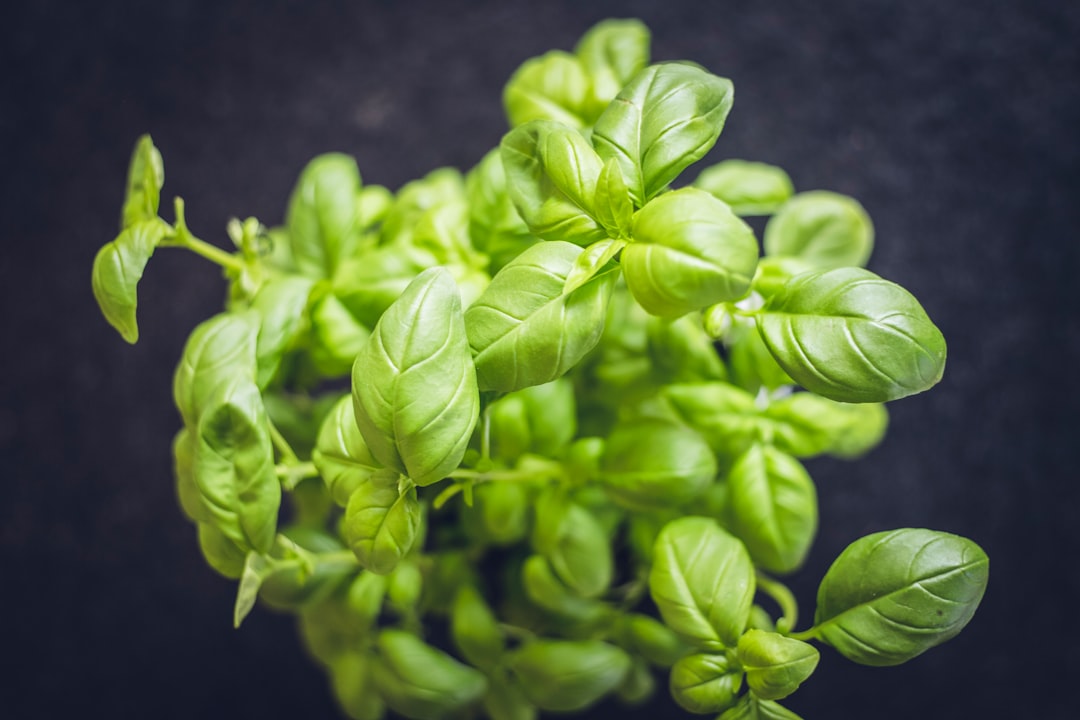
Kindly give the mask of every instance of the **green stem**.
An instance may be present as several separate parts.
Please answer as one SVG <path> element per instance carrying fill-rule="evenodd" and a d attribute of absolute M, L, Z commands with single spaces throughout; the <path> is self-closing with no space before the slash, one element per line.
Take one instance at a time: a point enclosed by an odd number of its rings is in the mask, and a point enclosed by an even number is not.
<path fill-rule="evenodd" d="M 241 272 L 246 268 L 242 259 L 194 236 L 187 227 L 184 215 L 184 200 L 178 196 L 175 200 L 176 223 L 175 228 L 175 234 L 170 242 L 161 244 L 167 246 L 171 245 L 185 248 L 229 270 Z"/>
<path fill-rule="evenodd" d="M 286 439 L 271 421 L 267 420 L 267 423 L 272 442 L 282 457 L 283 464 L 292 466 L 301 464 L 299 458 Z"/>
<path fill-rule="evenodd" d="M 798 609 L 797 602 L 792 592 L 782 583 L 768 577 L 760 572 L 756 572 L 757 587 L 772 598 L 780 607 L 783 616 L 777 621 L 777 631 L 784 635 L 789 634 L 794 627 L 798 619 Z"/>

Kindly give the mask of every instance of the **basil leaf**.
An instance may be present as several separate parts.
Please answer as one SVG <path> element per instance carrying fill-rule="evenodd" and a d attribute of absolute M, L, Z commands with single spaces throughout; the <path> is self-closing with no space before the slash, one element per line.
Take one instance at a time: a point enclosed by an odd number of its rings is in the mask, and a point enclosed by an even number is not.
<path fill-rule="evenodd" d="M 970 621 L 985 591 L 989 573 L 989 561 L 984 551 L 971 540 L 943 532 L 911 528 L 873 534 L 859 539 L 845 549 L 826 573 L 819 588 L 813 634 L 839 651 L 847 658 L 864 665 L 887 666 L 900 664 L 953 637 Z"/>
<path fill-rule="evenodd" d="M 630 669 L 631 659 L 623 650 L 607 643 L 594 640 L 573 641 L 541 640 L 528 643 L 508 655 L 507 665 L 520 684 L 527 697 L 541 709 L 557 712 L 570 712 L 588 707 L 619 686 Z"/>
<path fill-rule="evenodd" d="M 778 363 L 799 385 L 828 398 L 844 402 L 880 402 L 893 400 L 924 391 L 941 380 L 947 353 L 944 338 L 915 298 L 903 288 L 861 268 L 842 268 L 803 274 L 790 281 L 781 292 L 771 298 L 757 319 L 759 332 Z"/>
<path fill-rule="evenodd" d="M 193 474 L 204 505 L 216 526 L 238 546 L 265 554 L 269 551 L 276 533 L 277 518 L 281 497 L 281 488 L 276 474 L 266 415 L 258 389 L 251 380 L 240 378 L 222 384 L 210 395 L 198 420 L 193 460 Z"/>
<path fill-rule="evenodd" d="M 380 185 L 364 185 L 360 190 L 357 199 L 357 209 L 359 220 L 359 228 L 365 232 L 376 230 L 378 226 L 384 219 L 393 205 L 394 199 L 393 193 L 385 187 Z"/>
<path fill-rule="evenodd" d="M 608 19 L 595 25 L 582 36 L 575 49 L 575 54 L 582 64 L 591 82 L 590 115 L 593 119 L 601 113 L 611 101 L 633 77 L 647 66 L 650 56 L 650 31 L 641 21 L 633 19 Z"/>
<path fill-rule="evenodd" d="M 690 712 L 704 714 L 721 712 L 728 709 L 734 705 L 742 684 L 743 674 L 738 664 L 728 659 L 725 655 L 705 654 L 693 654 L 680 659 L 671 668 L 669 686 L 673 699 L 684 709 Z"/>
<path fill-rule="evenodd" d="M 629 238 L 632 231 L 633 215 L 634 209 L 625 180 L 615 158 L 609 158 L 597 178 L 593 200 L 593 214 L 611 238 Z"/>
<path fill-rule="evenodd" d="M 370 328 L 375 326 L 382 315 L 425 267 L 416 258 L 404 253 L 397 247 L 381 246 L 342 263 L 332 282 L 332 293 L 346 308 L 351 316 L 360 324 Z"/>
<path fill-rule="evenodd" d="M 364 568 L 379 575 L 388 575 L 411 550 L 418 536 L 422 517 L 415 486 L 399 489 L 399 475 L 392 470 L 381 470 L 374 473 L 353 491 L 346 507 L 343 532 L 348 544 Z"/>
<path fill-rule="evenodd" d="M 649 578 L 650 591 L 664 621 L 670 628 L 696 644 L 711 647 L 734 647 L 746 627 L 755 590 L 755 580 L 752 562 L 743 544 L 709 518 L 689 516 L 668 523 L 658 535 L 653 552 L 653 563 Z"/>
<path fill-rule="evenodd" d="M 477 485 L 473 490 L 473 505 L 462 507 L 462 525 L 468 532 L 473 533 L 483 541 L 502 546 L 510 545 L 524 538 L 528 530 L 528 521 L 529 499 L 524 487 L 517 483 L 494 482 Z"/>
<path fill-rule="evenodd" d="M 563 295 L 566 278 L 582 250 L 571 243 L 552 241 L 530 247 L 500 271 L 477 301 L 465 313 L 465 326 L 474 356 L 480 390 L 508 392 L 558 379 L 580 361 L 597 343 L 603 331 L 607 305 L 614 283 L 614 276 L 609 273 L 597 277 L 572 293 Z"/>
<path fill-rule="evenodd" d="M 680 424 L 662 420 L 644 419 L 616 426 L 606 444 L 600 467 L 600 478 L 609 496 L 618 504 L 633 510 L 651 510 L 657 507 L 678 506 L 691 502 L 715 479 L 717 468 L 715 457 L 708 445 L 696 432 Z"/>
<path fill-rule="evenodd" d="M 597 597 L 607 590 L 613 578 L 614 562 L 607 534 L 594 515 L 582 506 L 571 501 L 560 490 L 544 492 L 536 501 L 532 543 L 533 547 L 546 558 L 557 576 L 578 595 L 588 598 Z"/>
<path fill-rule="evenodd" d="M 373 667 L 375 684 L 379 693 L 391 710 L 416 720 L 438 720 L 480 699 L 487 690 L 487 682 L 483 675 L 409 633 L 399 630 L 383 630 L 376 641 L 379 660 Z"/>
<path fill-rule="evenodd" d="M 348 373 L 356 357 L 369 339 L 370 331 L 354 317 L 345 305 L 331 292 L 325 292 L 313 302 L 310 313 L 311 345 L 309 352 L 316 369 L 324 377 L 339 377 Z"/>
<path fill-rule="evenodd" d="M 549 457 L 561 457 L 576 433 L 577 415 L 573 383 L 569 379 L 561 378 L 552 382 L 533 386 L 508 394 L 490 406 L 491 420 L 491 439 L 495 454 L 511 462 L 516 461 L 523 453 L 532 452 Z"/>
<path fill-rule="evenodd" d="M 536 706 L 528 700 L 522 690 L 505 669 L 498 668 L 488 676 L 488 691 L 482 700 L 483 709 L 491 720 L 536 720 L 538 715 Z"/>
<path fill-rule="evenodd" d="M 511 127 L 516 127 L 534 120 L 553 120 L 574 128 L 583 128 L 590 124 L 589 107 L 591 85 L 584 66 L 578 58 L 566 52 L 556 50 L 526 61 L 513 73 L 503 92 L 503 106 Z"/>
<path fill-rule="evenodd" d="M 623 249 L 620 261 L 630 290 L 634 297 L 650 314 L 675 317 L 718 303 L 737 299 L 746 293 L 750 286 L 758 256 L 757 242 L 750 227 L 732 213 L 728 207 L 705 192 L 692 188 L 685 188 L 662 195 L 651 202 L 634 216 L 633 242 Z"/>
<path fill-rule="evenodd" d="M 772 441 L 779 449 L 799 457 L 808 457 L 825 452 L 843 457 L 855 457 L 872 449 L 882 438 L 887 427 L 888 415 L 883 405 L 874 403 L 858 404 L 836 402 L 811 393 L 797 392 L 772 403 L 764 410 L 764 414 L 772 423 Z"/>
<path fill-rule="evenodd" d="M 372 455 L 357 426 L 351 396 L 345 394 L 334 406 L 321 425 L 312 459 L 334 502 L 343 507 L 347 505 L 354 490 L 367 480 L 382 467 Z"/>
<path fill-rule="evenodd" d="M 779 365 L 768 349 L 755 327 L 739 325 L 731 335 L 730 340 L 726 337 L 728 363 L 731 371 L 731 381 L 748 392 L 756 395 L 761 388 L 771 391 L 795 383 Z"/>
<path fill-rule="evenodd" d="M 302 171 L 290 198 L 286 218 L 293 260 L 298 270 L 304 275 L 316 278 L 332 277 L 339 264 L 355 250 L 359 237 L 358 196 L 360 189 L 360 176 L 354 158 L 338 153 L 330 153 L 314 158 Z"/>
<path fill-rule="evenodd" d="M 445 268 L 435 267 L 422 272 L 382 317 L 356 359 L 352 375 L 354 410 L 359 428 L 373 456 L 385 466 L 406 474 L 419 486 L 431 485 L 459 466 L 479 415 L 479 398 L 473 361 L 468 348 L 460 300 L 454 282 Z"/>
<path fill-rule="evenodd" d="M 212 518 L 204 506 L 203 502 L 194 478 L 194 460 L 195 446 L 197 439 L 195 433 L 187 427 L 183 427 L 174 438 L 172 447 L 174 459 L 174 470 L 177 498 L 183 512 L 190 520 L 203 523 L 210 522 Z M 244 555 L 241 551 L 241 562 Z"/>
<path fill-rule="evenodd" d="M 166 223 L 155 218 L 128 223 L 116 239 L 102 247 L 95 256 L 91 277 L 93 294 L 104 317 L 121 335 L 130 344 L 137 342 L 139 334 L 136 317 L 137 299 L 137 285 L 154 250 L 171 229 Z"/>
<path fill-rule="evenodd" d="M 341 710 L 352 720 L 380 720 L 385 714 L 385 706 L 375 689 L 373 679 L 373 659 L 369 654 L 358 652 L 347 652 L 333 659 L 328 666 L 333 694 Z"/>
<path fill-rule="evenodd" d="M 197 528 L 199 546 L 205 560 L 211 568 L 226 578 L 236 580 L 243 574 L 247 552 L 231 540 L 214 524 L 207 522 L 199 522 Z"/>
<path fill-rule="evenodd" d="M 506 175 L 508 193 L 519 213 L 532 233 L 547 240 L 562 240 L 585 246 L 608 237 L 608 233 L 598 220 L 594 208 L 594 195 L 604 164 L 582 135 L 572 128 L 550 121 L 537 120 L 515 128 L 504 137 L 500 145 L 500 151 Z"/>
<path fill-rule="evenodd" d="M 469 234 L 473 244 L 479 251 L 489 256 L 489 271 L 493 274 L 528 247 L 540 239 L 532 234 L 516 209 L 508 191 L 506 177 L 499 148 L 495 148 L 488 153 L 466 178 L 466 190 L 469 212 Z"/>
<path fill-rule="evenodd" d="M 188 339 L 174 376 L 174 400 L 185 424 L 190 427 L 196 426 L 209 398 L 222 384 L 238 379 L 255 381 L 258 326 L 256 315 L 250 313 L 220 313 L 197 326 Z"/>
<path fill-rule="evenodd" d="M 345 597 L 346 604 L 355 624 L 364 628 L 370 628 L 374 626 L 382 610 L 383 603 L 388 589 L 388 580 L 385 576 L 367 571 L 362 571 L 355 578 L 349 586 Z"/>
<path fill-rule="evenodd" d="M 745 544 L 754 563 L 773 573 L 788 573 L 798 568 L 804 560 L 816 533 L 818 516 L 816 490 L 810 476 L 797 460 L 769 445 L 754 444 L 736 461 L 728 477 L 728 501 L 731 529 Z"/>
<path fill-rule="evenodd" d="M 765 227 L 764 246 L 766 254 L 773 256 L 790 256 L 799 258 L 815 269 L 827 270 L 840 267 L 865 265 L 872 251 L 874 234 L 871 220 L 861 205 L 852 198 L 827 191 L 816 191 L 798 194 L 785 203 Z"/>
<path fill-rule="evenodd" d="M 615 696 L 620 702 L 630 705 L 637 705 L 643 703 L 652 697 L 655 691 L 656 683 L 653 673 L 648 664 L 640 658 L 632 658 L 631 666 L 623 681 L 615 690 Z"/>
<path fill-rule="evenodd" d="M 748 694 L 743 696 L 737 705 L 721 714 L 716 720 L 802 720 L 799 716 L 775 702 L 767 700 L 761 700 L 752 694 Z"/>
<path fill-rule="evenodd" d="M 762 437 L 761 413 L 753 396 L 741 389 L 723 382 L 674 383 L 663 388 L 661 396 L 665 408 L 673 417 L 698 432 L 714 452 L 726 459 L 733 460 Z"/>
<path fill-rule="evenodd" d="M 671 320 L 650 315 L 646 325 L 649 354 L 656 369 L 665 382 L 721 381 L 726 379 L 725 367 L 711 340 L 704 330 L 700 316 L 690 314 Z"/>
<path fill-rule="evenodd" d="M 262 579 L 259 589 L 259 599 L 272 608 L 280 610 L 295 610 L 303 606 L 319 603 L 357 573 L 356 561 L 344 554 L 345 546 L 336 538 L 316 528 L 294 525 L 285 529 L 282 534 L 303 552 L 310 553 L 313 557 L 304 556 L 295 550 L 278 551 L 276 547 L 272 553 L 274 564 Z"/>
<path fill-rule="evenodd" d="M 738 662 L 745 671 L 748 685 L 756 696 L 764 700 L 779 700 L 791 694 L 813 673 L 820 659 L 818 651 L 807 643 L 772 632 L 750 629 L 740 639 L 738 645 Z"/>
<path fill-rule="evenodd" d="M 272 278 L 264 282 L 252 300 L 251 307 L 260 317 L 259 328 L 256 346 L 257 383 L 260 388 L 266 388 L 277 372 L 286 351 L 292 348 L 304 330 L 304 323 L 308 300 L 314 284 L 310 279 L 286 275 Z"/>
<path fill-rule="evenodd" d="M 628 613 L 621 616 L 620 644 L 634 655 L 641 656 L 650 663 L 659 667 L 670 667 L 687 653 L 688 647 L 673 631 L 653 617 L 637 613 Z"/>
<path fill-rule="evenodd" d="M 495 616 L 481 594 L 472 585 L 464 585 L 458 592 L 451 611 L 451 631 L 454 642 L 465 660 L 480 669 L 489 671 L 499 663 L 505 649 L 505 639 Z"/>
<path fill-rule="evenodd" d="M 547 560 L 541 555 L 531 555 L 524 562 L 521 569 L 522 585 L 528 599 L 539 607 L 549 612 L 584 625 L 594 624 L 606 617 L 610 610 L 600 601 L 585 598 L 572 591 L 556 576 Z"/>
<path fill-rule="evenodd" d="M 768 215 L 777 211 L 793 194 L 793 185 L 787 173 L 778 167 L 758 162 L 730 159 L 716 164 L 702 171 L 692 185 L 707 192 L 729 205 L 735 214 L 741 216 Z"/>
<path fill-rule="evenodd" d="M 678 63 L 665 63 L 651 66 L 640 72 L 624 87 L 596 121 L 592 139 L 597 151 L 605 162 L 612 157 L 618 162 L 632 198 L 639 208 L 664 189 L 685 168 L 705 155 L 717 140 L 733 101 L 734 91 L 730 81 L 710 74 L 695 66 Z"/>
<path fill-rule="evenodd" d="M 138 139 L 131 158 L 128 171 L 125 197 L 122 212 L 121 230 L 126 229 L 142 222 L 157 220 L 160 200 L 160 190 L 164 182 L 164 172 L 162 156 L 149 135 L 143 135 Z"/>

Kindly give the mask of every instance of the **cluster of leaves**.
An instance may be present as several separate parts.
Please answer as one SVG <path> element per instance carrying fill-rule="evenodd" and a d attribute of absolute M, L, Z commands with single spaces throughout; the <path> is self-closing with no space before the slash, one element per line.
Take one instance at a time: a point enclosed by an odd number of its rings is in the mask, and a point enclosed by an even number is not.
<path fill-rule="evenodd" d="M 178 199 L 174 224 L 158 217 L 163 161 L 148 137 L 139 141 L 131 164 L 120 237 L 99 251 L 92 286 L 106 318 L 132 343 L 137 339 L 136 285 L 157 246 L 183 246 L 223 265 L 229 280 L 228 307 L 193 330 L 175 374 L 175 400 L 184 424 L 174 443 L 177 494 L 209 565 L 238 582 L 237 626 L 257 601 L 296 613 L 306 646 L 327 671 L 343 712 L 356 719 L 379 719 L 388 709 L 411 718 L 467 717 L 479 711 L 497 720 L 584 709 L 609 694 L 634 703 L 653 693 L 656 668 L 669 669 L 669 691 L 683 709 L 727 719 L 796 717 L 776 702 L 792 693 L 818 665 L 817 640 L 868 666 L 899 664 L 956 635 L 970 619 L 985 589 L 989 562 L 978 545 L 949 533 L 907 528 L 859 538 L 837 559 L 820 584 L 813 626 L 798 633 L 795 598 L 776 577 L 799 569 L 818 525 L 815 485 L 800 460 L 822 454 L 855 458 L 879 443 L 888 422 L 884 402 L 926 390 L 942 376 L 945 342 L 914 296 L 864 268 L 874 239 L 870 220 L 856 200 L 827 192 L 796 192 L 779 168 L 729 159 L 706 169 L 688 186 L 671 189 L 680 173 L 714 147 L 733 102 L 732 83 L 689 63 L 650 64 L 648 31 L 637 21 L 605 21 L 588 32 L 573 53 L 555 51 L 524 63 L 505 88 L 504 103 L 513 129 L 467 174 L 443 167 L 397 191 L 362 183 L 354 160 L 338 153 L 315 158 L 300 175 L 282 227 L 267 229 L 253 219 L 228 226 L 237 251 L 229 254 L 191 235 Z M 746 216 L 767 214 L 762 253 Z M 351 376 L 351 392 L 334 381 Z"/>

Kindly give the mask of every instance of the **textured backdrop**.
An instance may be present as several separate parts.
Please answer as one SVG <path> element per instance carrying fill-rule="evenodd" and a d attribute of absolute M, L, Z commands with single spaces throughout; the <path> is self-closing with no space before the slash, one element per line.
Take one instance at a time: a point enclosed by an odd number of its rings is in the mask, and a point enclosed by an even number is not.
<path fill-rule="evenodd" d="M 234 586 L 206 568 L 172 494 L 170 440 L 180 421 L 171 404 L 171 374 L 188 331 L 221 305 L 220 275 L 201 259 L 171 250 L 155 256 L 140 292 L 141 342 L 130 348 L 100 318 L 88 284 L 93 254 L 115 234 L 127 158 L 136 136 L 150 131 L 166 159 L 165 198 L 182 195 L 195 233 L 222 244 L 224 223 L 235 214 L 278 224 L 296 173 L 316 153 L 335 150 L 356 155 L 365 180 L 395 187 L 440 165 L 470 168 L 505 132 L 499 90 L 520 61 L 552 48 L 570 48 L 586 27 L 607 16 L 639 16 L 652 27 L 655 59 L 690 58 L 735 82 L 736 104 L 711 160 L 738 156 L 782 165 L 800 190 L 831 189 L 859 198 L 875 221 L 879 246 L 869 267 L 918 296 L 950 342 L 947 375 L 934 391 L 892 404 L 892 432 L 881 447 L 856 464 L 815 461 L 809 467 L 819 483 L 822 527 L 812 558 L 793 582 L 806 613 L 827 564 L 847 543 L 864 533 L 911 524 L 956 532 L 980 542 L 991 557 L 991 586 L 971 625 L 958 638 L 899 669 L 857 668 L 825 649 L 819 669 L 788 704 L 806 718 L 1075 718 L 1069 690 L 1077 673 L 1077 416 L 1080 327 L 1077 322 L 1080 132 L 1080 5 L 1067 2 L 844 1 L 827 3 L 661 2 L 87 2 L 39 0 L 0 10 L 0 291 L 3 301 L 0 532 L 0 713 L 7 717 L 328 718 L 335 712 L 321 672 L 303 656 L 289 618 L 259 608 L 238 632 L 230 626 Z M 630 713 L 607 705 L 594 716 L 655 717 L 672 709 L 660 702 Z"/>

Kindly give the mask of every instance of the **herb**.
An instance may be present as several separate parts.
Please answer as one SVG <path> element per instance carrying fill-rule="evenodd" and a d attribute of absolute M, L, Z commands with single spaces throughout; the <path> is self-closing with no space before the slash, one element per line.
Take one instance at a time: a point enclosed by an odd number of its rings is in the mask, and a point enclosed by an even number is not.
<path fill-rule="evenodd" d="M 442 168 L 398 190 L 363 184 L 355 161 L 338 153 L 317 157 L 302 171 L 281 227 L 267 229 L 254 219 L 229 223 L 230 253 L 193 236 L 177 197 L 173 223 L 159 216 L 165 165 L 149 137 L 139 139 L 131 162 L 120 233 L 94 260 L 92 287 L 105 317 L 130 343 L 138 340 L 136 284 L 158 247 L 185 247 L 224 267 L 229 286 L 227 308 L 193 330 L 175 374 L 174 395 L 183 425 L 174 442 L 177 494 L 209 566 L 238 582 L 235 625 L 261 602 L 299 615 L 301 634 L 347 716 L 375 720 L 389 711 L 420 719 L 482 714 L 502 720 L 584 709 L 609 694 L 636 703 L 654 692 L 656 668 L 668 669 L 673 700 L 690 712 L 718 714 L 721 720 L 796 717 L 779 704 L 815 672 L 819 641 L 859 664 L 894 666 L 952 637 L 971 620 L 988 580 L 988 558 L 973 541 L 933 530 L 901 529 L 860 538 L 841 554 L 820 584 L 813 626 L 799 631 L 796 599 L 777 577 L 800 569 L 819 526 L 815 485 L 800 459 L 823 454 L 857 458 L 879 443 L 889 420 L 883 403 L 924 391 L 941 379 L 946 353 L 943 337 L 911 293 L 863 268 L 874 244 L 872 223 L 856 200 L 824 191 L 797 193 L 781 169 L 732 159 L 705 169 L 689 187 L 671 186 L 715 145 L 734 100 L 732 83 L 688 62 L 650 64 L 648 30 L 633 20 L 601 22 L 575 48 L 529 60 L 511 78 L 502 99 L 513 129 L 468 173 Z M 761 246 L 745 219 L 769 214 Z M 431 644 L 433 624 L 449 628 L 446 646 Z"/>

